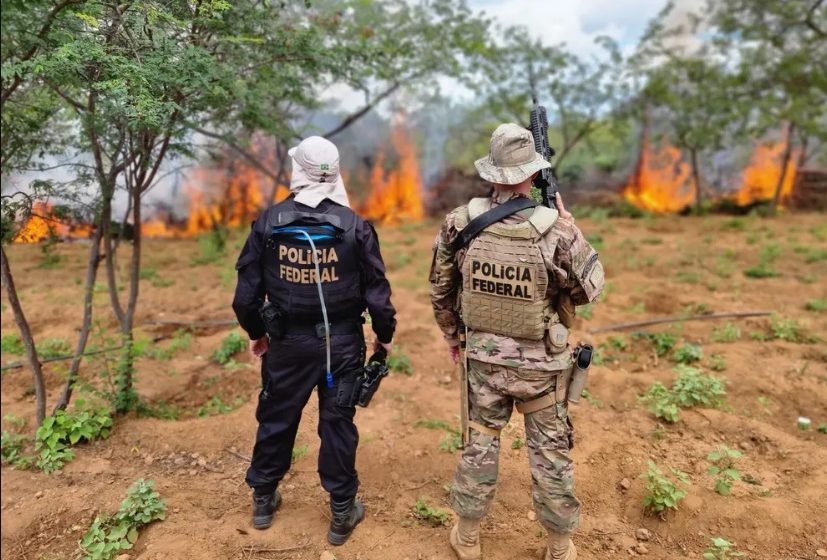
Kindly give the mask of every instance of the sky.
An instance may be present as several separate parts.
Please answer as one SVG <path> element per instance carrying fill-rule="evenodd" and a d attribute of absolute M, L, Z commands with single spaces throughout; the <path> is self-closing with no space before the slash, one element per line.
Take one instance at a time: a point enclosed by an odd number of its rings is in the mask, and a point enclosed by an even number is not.
<path fill-rule="evenodd" d="M 665 0 L 469 0 L 469 8 L 479 12 L 484 12 L 506 26 L 520 25 L 526 27 L 532 36 L 540 38 L 549 45 L 565 43 L 570 47 L 581 52 L 595 52 L 594 39 L 602 35 L 607 35 L 615 39 L 624 51 L 630 51 L 635 47 L 648 22 L 667 4 Z M 678 6 L 689 2 L 678 0 Z"/>

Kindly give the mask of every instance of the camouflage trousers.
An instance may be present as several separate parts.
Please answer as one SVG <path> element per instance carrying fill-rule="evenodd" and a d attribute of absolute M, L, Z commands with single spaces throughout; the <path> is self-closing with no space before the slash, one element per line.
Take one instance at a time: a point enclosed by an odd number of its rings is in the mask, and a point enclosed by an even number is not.
<path fill-rule="evenodd" d="M 567 415 L 567 406 L 561 402 L 554 406 L 525 415 L 525 431 L 532 482 L 532 497 L 538 519 L 545 528 L 560 533 L 571 533 L 579 524 L 580 502 L 574 495 L 573 462 L 569 454 L 573 444 L 573 430 Z M 470 410 L 470 419 L 496 430 L 502 430 L 509 422 L 514 404 L 532 400 L 555 389 L 556 377 L 553 372 L 521 369 L 469 360 L 468 370 Z M 451 495 L 451 505 L 460 517 L 480 519 L 486 515 L 495 494 L 500 446 L 500 437 L 480 433 L 472 429 L 469 443 L 464 451 L 457 469 Z"/>

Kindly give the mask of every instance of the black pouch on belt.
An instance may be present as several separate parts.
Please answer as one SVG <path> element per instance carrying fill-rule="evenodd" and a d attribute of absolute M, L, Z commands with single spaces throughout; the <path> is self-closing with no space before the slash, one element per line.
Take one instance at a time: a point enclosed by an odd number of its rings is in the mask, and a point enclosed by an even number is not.
<path fill-rule="evenodd" d="M 259 311 L 261 317 L 265 326 L 265 330 L 271 339 L 278 340 L 283 339 L 286 333 L 286 317 L 283 311 L 271 302 L 267 301 L 262 306 Z"/>

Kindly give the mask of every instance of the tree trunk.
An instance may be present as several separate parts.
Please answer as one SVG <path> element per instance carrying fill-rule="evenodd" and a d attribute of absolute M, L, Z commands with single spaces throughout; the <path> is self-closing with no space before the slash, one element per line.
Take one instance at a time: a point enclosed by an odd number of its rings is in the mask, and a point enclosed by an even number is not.
<path fill-rule="evenodd" d="M 55 406 L 54 412 L 65 409 L 71 400 L 73 389 L 78 377 L 80 367 L 89 337 L 92 324 L 94 287 L 101 258 L 100 248 L 102 235 L 102 224 L 99 223 L 92 239 L 87 266 L 84 296 L 84 312 L 81 330 L 66 382 L 63 390 Z"/>
<path fill-rule="evenodd" d="M 33 339 L 30 327 L 20 303 L 4 247 L 0 246 L 0 277 L 5 286 L 10 304 L 25 347 L 28 360 L 32 371 L 36 402 L 36 421 L 38 428 L 42 423 L 45 417 L 46 399 L 46 394 L 42 368 Z"/>
<path fill-rule="evenodd" d="M 699 168 L 698 164 L 697 149 L 691 147 L 690 151 L 691 169 L 695 191 L 695 208 L 697 213 L 700 213 L 702 204 L 702 193 Z"/>
<path fill-rule="evenodd" d="M 125 412 L 133 408 L 136 403 L 133 387 L 134 361 L 134 320 L 139 292 L 142 241 L 141 214 L 141 190 L 134 184 L 130 195 L 132 199 L 133 225 L 133 242 L 130 272 L 129 296 L 126 309 L 121 320 L 121 332 L 123 348 L 119 370 L 118 391 L 121 397 L 118 401 L 120 405 L 118 412 Z"/>
<path fill-rule="evenodd" d="M 770 209 L 770 214 L 776 214 L 779 205 L 781 201 L 781 197 L 784 183 L 787 177 L 788 169 L 792 154 L 793 135 L 795 130 L 795 125 L 791 120 L 788 124 L 786 134 L 786 144 L 782 159 L 782 166 L 772 203 Z"/>

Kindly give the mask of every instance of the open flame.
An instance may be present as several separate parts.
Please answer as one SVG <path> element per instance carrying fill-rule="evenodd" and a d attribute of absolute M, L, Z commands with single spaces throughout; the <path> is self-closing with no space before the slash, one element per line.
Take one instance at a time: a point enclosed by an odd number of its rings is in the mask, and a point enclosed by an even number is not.
<path fill-rule="evenodd" d="M 56 213 L 53 205 L 44 201 L 34 201 L 31 214 L 22 228 L 18 231 L 13 240 L 17 243 L 36 243 L 47 239 L 52 236 L 59 239 L 78 238 L 89 238 L 94 230 L 91 225 L 80 223 L 68 223 Z"/>
<path fill-rule="evenodd" d="M 425 214 L 422 197 L 422 182 L 416 148 L 407 130 L 400 124 L 393 128 L 391 138 L 393 147 L 400 158 L 397 167 L 386 173 L 384 167 L 386 155 L 383 151 L 377 157 L 370 174 L 368 194 L 361 208 L 361 213 L 365 218 L 386 224 L 397 224 L 404 221 L 421 220 Z"/>
<path fill-rule="evenodd" d="M 753 153 L 749 164 L 743 173 L 742 185 L 735 195 L 735 200 L 738 205 L 745 206 L 756 202 L 773 199 L 782 170 L 783 153 L 786 147 L 784 143 L 770 144 L 759 144 Z M 792 194 L 795 180 L 797 156 L 794 152 L 788 163 L 787 170 L 781 190 L 780 202 L 782 203 Z"/>
<path fill-rule="evenodd" d="M 680 150 L 672 145 L 651 146 L 647 134 L 643 135 L 641 152 L 635 172 L 628 181 L 623 191 L 623 196 L 630 202 L 639 208 L 655 212 L 678 212 L 692 204 L 694 197 L 690 183 L 690 166 L 682 160 Z"/>

